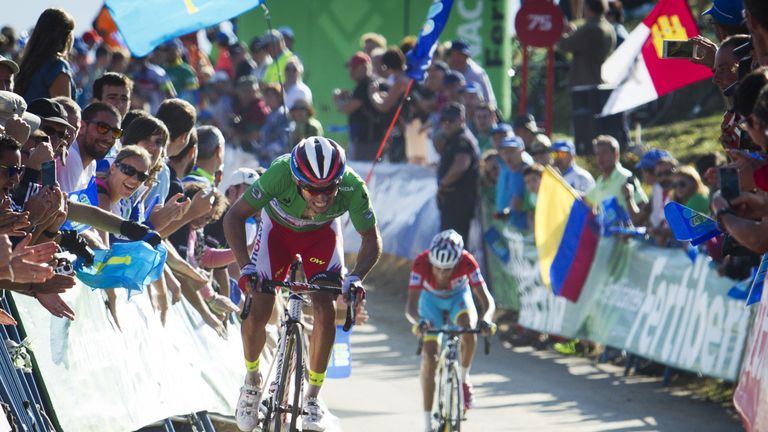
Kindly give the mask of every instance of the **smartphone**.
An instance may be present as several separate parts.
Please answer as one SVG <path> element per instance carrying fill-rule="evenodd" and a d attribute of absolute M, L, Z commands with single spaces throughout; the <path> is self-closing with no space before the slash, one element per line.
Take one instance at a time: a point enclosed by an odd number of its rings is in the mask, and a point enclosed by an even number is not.
<path fill-rule="evenodd" d="M 50 161 L 46 161 L 41 164 L 41 178 L 43 186 L 54 186 L 56 183 L 56 168 L 55 161 L 51 160 Z"/>
<path fill-rule="evenodd" d="M 662 58 L 682 58 L 689 59 L 693 57 L 693 44 L 687 40 L 663 40 L 663 49 Z"/>
<path fill-rule="evenodd" d="M 720 182 L 720 191 L 722 196 L 729 202 L 740 195 L 740 189 L 738 173 L 737 168 L 726 167 L 719 168 Z"/>

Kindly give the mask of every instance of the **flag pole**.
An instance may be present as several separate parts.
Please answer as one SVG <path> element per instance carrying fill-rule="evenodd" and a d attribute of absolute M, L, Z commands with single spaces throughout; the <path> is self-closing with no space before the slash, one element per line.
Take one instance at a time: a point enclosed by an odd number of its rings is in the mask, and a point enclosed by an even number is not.
<path fill-rule="evenodd" d="M 388 140 L 391 134 L 395 124 L 399 117 L 403 106 L 411 90 L 414 81 L 412 78 L 409 82 L 398 107 L 383 138 L 371 167 L 365 179 L 365 183 L 367 184 L 371 178 L 375 167 L 379 160 L 382 154 Z"/>

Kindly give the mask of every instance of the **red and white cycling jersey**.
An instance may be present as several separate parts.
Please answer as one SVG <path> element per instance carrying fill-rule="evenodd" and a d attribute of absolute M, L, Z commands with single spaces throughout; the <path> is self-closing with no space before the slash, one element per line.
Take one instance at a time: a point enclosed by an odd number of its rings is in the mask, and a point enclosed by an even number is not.
<path fill-rule="evenodd" d="M 477 263 L 473 256 L 465 250 L 454 269 L 450 277 L 447 288 L 439 289 L 432 271 L 432 266 L 429 260 L 428 251 L 424 251 L 414 260 L 408 288 L 416 290 L 423 289 L 431 293 L 441 297 L 449 297 L 460 292 L 470 287 L 474 288 L 484 285 L 484 280 Z"/>

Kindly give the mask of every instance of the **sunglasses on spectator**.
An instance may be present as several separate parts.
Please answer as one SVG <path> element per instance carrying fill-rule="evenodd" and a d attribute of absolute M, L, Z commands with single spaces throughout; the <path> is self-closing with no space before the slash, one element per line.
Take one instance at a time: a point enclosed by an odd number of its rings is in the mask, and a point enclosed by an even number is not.
<path fill-rule="evenodd" d="M 22 175 L 25 169 L 25 166 L 21 165 L 15 165 L 9 166 L 0 164 L 0 170 L 5 170 L 5 171 L 9 177 L 12 177 L 18 175 Z"/>
<path fill-rule="evenodd" d="M 146 172 L 142 172 L 138 170 L 134 167 L 130 165 L 120 162 L 115 162 L 115 165 L 119 168 L 120 172 L 129 177 L 135 176 L 140 182 L 144 182 L 148 179 L 148 175 Z"/>
<path fill-rule="evenodd" d="M 57 130 L 51 126 L 49 125 L 45 125 L 47 126 L 42 126 L 41 125 L 40 130 L 50 137 L 55 136 L 56 136 L 60 139 L 64 140 L 67 134 L 66 131 L 61 131 Z"/>
<path fill-rule="evenodd" d="M 35 141 L 34 142 L 38 145 L 42 143 L 50 143 L 50 137 L 47 135 L 40 135 L 36 136 L 33 136 L 29 138 Z"/>
<path fill-rule="evenodd" d="M 317 188 L 311 187 L 307 185 L 302 184 L 300 188 L 313 196 L 323 195 L 330 196 L 336 193 L 338 189 L 338 185 L 332 185 L 321 188 Z"/>
<path fill-rule="evenodd" d="M 111 132 L 113 138 L 116 139 L 122 138 L 123 132 L 120 128 L 114 127 L 104 122 L 99 121 L 94 123 L 87 122 L 85 123 L 92 124 L 96 124 L 96 130 L 98 133 L 103 135 Z"/>

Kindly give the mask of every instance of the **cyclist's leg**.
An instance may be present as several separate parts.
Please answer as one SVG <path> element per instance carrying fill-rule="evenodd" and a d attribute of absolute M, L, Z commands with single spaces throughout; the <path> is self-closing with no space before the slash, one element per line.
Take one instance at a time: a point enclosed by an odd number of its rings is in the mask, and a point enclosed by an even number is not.
<path fill-rule="evenodd" d="M 259 365 L 258 361 L 266 341 L 266 325 L 271 317 L 275 301 L 275 295 L 271 293 L 256 292 L 251 294 L 253 298 L 250 313 L 241 326 L 241 333 L 247 372 L 245 384 L 259 386 L 261 377 L 258 370 Z M 256 266 L 260 278 L 275 279 L 281 276 L 277 274 L 282 271 L 283 275 L 293 256 L 287 247 L 291 244 L 283 240 L 285 228 L 273 223 L 270 218 L 263 212 L 262 221 L 257 232 L 257 238 L 251 258 L 251 262 Z"/>
<path fill-rule="evenodd" d="M 300 249 L 303 259 L 305 273 L 311 283 L 332 286 L 341 286 L 341 272 L 344 267 L 343 246 L 340 221 L 336 220 L 330 224 L 317 230 L 307 233 L 303 233 Z M 336 334 L 334 296 L 327 293 L 312 294 L 312 304 L 314 319 L 314 327 L 310 337 L 309 356 L 309 368 L 310 380 L 307 392 L 307 398 L 316 398 L 322 386 Z"/>
<path fill-rule="evenodd" d="M 434 401 L 435 385 L 435 373 L 438 360 L 439 344 L 437 335 L 425 335 L 422 351 L 422 356 L 420 377 L 423 393 L 423 406 L 425 414 L 431 413 Z M 418 307 L 419 318 L 428 321 L 431 327 L 441 327 L 443 320 L 444 300 L 434 295 L 427 291 L 422 290 L 419 300 Z"/>
<path fill-rule="evenodd" d="M 466 290 L 453 296 L 450 315 L 453 321 L 457 326 L 469 328 L 474 328 L 477 326 L 478 318 L 471 291 L 468 287 Z M 461 352 L 462 381 L 467 382 L 468 375 L 474 355 L 476 346 L 476 334 L 463 334 L 460 346 Z"/>

